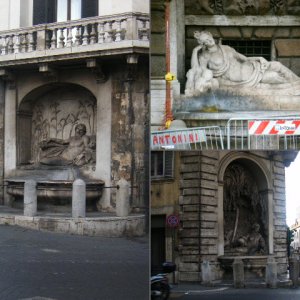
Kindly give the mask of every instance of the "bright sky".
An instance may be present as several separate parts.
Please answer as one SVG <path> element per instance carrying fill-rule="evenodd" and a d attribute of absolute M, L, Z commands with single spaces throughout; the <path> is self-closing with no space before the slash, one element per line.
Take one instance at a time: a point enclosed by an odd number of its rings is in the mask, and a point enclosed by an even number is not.
<path fill-rule="evenodd" d="M 299 152 L 296 158 L 286 170 L 286 196 L 287 218 L 287 223 L 288 225 L 292 225 L 294 223 L 297 216 L 296 214 L 298 210 L 298 218 L 300 218 L 300 188 L 299 190 L 300 182 L 300 156 Z"/>

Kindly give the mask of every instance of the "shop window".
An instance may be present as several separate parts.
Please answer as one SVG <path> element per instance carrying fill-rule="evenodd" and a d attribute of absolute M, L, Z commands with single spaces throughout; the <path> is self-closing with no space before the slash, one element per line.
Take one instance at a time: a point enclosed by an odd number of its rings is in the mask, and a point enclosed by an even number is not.
<path fill-rule="evenodd" d="M 98 15 L 98 0 L 38 0 L 34 0 L 33 5 L 33 25 L 64 21 L 96 16 Z"/>
<path fill-rule="evenodd" d="M 169 178 L 173 178 L 174 170 L 174 152 L 172 151 L 152 151 L 151 154 L 151 177 L 152 179 Z"/>
<path fill-rule="evenodd" d="M 251 57 L 257 56 L 264 57 L 268 62 L 271 58 L 271 40 L 224 40 L 226 39 L 222 40 L 222 44 L 225 45 L 231 46 L 233 48 L 238 52 L 246 56 Z"/>

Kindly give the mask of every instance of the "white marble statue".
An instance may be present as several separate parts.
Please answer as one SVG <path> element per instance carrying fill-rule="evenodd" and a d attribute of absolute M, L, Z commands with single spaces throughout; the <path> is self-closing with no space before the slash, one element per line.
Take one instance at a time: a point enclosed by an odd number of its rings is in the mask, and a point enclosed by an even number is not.
<path fill-rule="evenodd" d="M 283 89 L 287 90 L 287 94 L 294 94 L 298 95 L 300 90 L 300 78 L 290 70 L 279 62 L 275 61 L 268 61 L 262 57 L 247 57 L 235 51 L 232 47 L 224 45 L 216 44 L 210 32 L 206 31 L 195 31 L 194 35 L 199 45 L 193 49 L 191 61 L 191 68 L 187 74 L 187 81 L 185 91 L 185 96 L 196 96 L 210 90 L 233 88 L 247 89 L 252 88 L 253 93 L 259 93 L 259 89 Z"/>

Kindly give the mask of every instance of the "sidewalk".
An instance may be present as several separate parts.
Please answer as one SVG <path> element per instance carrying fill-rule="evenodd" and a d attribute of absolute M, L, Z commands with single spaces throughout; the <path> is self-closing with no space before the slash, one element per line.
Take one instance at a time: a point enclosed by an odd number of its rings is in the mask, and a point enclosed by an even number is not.
<path fill-rule="evenodd" d="M 207 286 L 203 285 L 200 283 L 196 283 L 182 282 L 178 284 L 171 284 L 173 293 L 183 293 L 185 294 L 190 292 L 211 291 L 220 291 L 230 289 L 234 289 L 233 285 L 233 281 L 214 281 L 211 286 Z M 260 289 L 268 289 L 264 280 L 265 279 L 260 279 L 262 280 L 246 280 L 245 283 L 245 289 L 251 289 L 255 288 Z M 291 288 L 292 284 L 292 283 L 287 277 L 283 277 L 278 280 L 278 284 L 277 287 L 280 288 Z"/>
<path fill-rule="evenodd" d="M 145 233 L 145 215 L 141 214 L 132 214 L 127 217 L 117 217 L 114 213 L 94 212 L 87 212 L 85 218 L 72 218 L 71 213 L 54 213 L 43 211 L 38 211 L 37 216 L 33 217 L 27 217 L 23 215 L 23 210 L 4 206 L 0 206 L 0 224 L 9 225 L 17 225 L 22 227 L 36 230 L 83 235 L 109 237 L 126 237 L 143 236 Z"/>

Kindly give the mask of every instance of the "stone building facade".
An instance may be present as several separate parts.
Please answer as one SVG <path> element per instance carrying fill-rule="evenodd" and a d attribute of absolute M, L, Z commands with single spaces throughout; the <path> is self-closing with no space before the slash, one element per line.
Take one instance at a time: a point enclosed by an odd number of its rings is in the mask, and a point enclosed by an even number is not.
<path fill-rule="evenodd" d="M 117 182 L 122 178 L 128 181 L 131 188 L 130 202 L 134 211 L 145 211 L 148 201 L 148 137 L 147 133 L 149 105 L 149 85 L 148 81 L 149 63 L 149 3 L 142 1 L 86 1 L 73 1 L 1 0 L 0 45 L 1 56 L 0 61 L 1 76 L 0 91 L 1 106 L 0 129 L 1 140 L 0 163 L 1 187 L 12 178 L 48 176 L 48 180 L 74 180 L 77 171 L 88 180 L 100 180 L 104 185 L 101 198 L 97 200 L 97 209 L 103 211 L 114 211 Z M 90 143 L 86 152 L 77 157 L 66 167 L 60 167 L 56 174 L 54 165 L 40 169 L 37 165 L 41 162 L 41 142 L 52 139 L 67 141 L 76 134 L 75 128 L 79 124 L 83 124 Z M 11 205 L 19 192 L 1 188 L 1 203 Z M 49 174 L 53 171 L 53 179 Z"/>
<path fill-rule="evenodd" d="M 152 200 L 152 220 L 157 231 L 159 216 L 164 219 L 167 215 L 174 214 L 180 217 L 180 226 L 174 229 L 164 224 L 165 236 L 165 259 L 172 260 L 178 264 L 178 281 L 202 282 L 201 263 L 205 261 L 209 261 L 212 272 L 212 280 L 216 280 L 232 278 L 232 272 L 226 263 L 226 258 L 232 256 L 247 257 L 240 247 L 229 249 L 226 245 L 228 233 L 228 228 L 236 224 L 237 236 L 242 234 L 242 229 L 250 226 L 245 220 L 261 224 L 260 232 L 264 239 L 264 251 L 253 256 L 264 258 L 264 268 L 267 257 L 275 257 L 277 264 L 279 276 L 285 274 L 288 265 L 286 231 L 285 194 L 285 168 L 295 157 L 296 153 L 290 152 L 267 152 L 205 151 L 201 152 L 185 151 L 176 154 L 175 171 L 173 180 L 168 179 L 157 181 L 152 180 L 151 190 Z M 230 197 L 237 200 L 237 207 L 228 209 L 228 201 Z M 171 202 L 173 199 L 173 204 L 166 205 L 166 201 Z M 153 262 L 157 261 L 159 257 L 154 257 Z M 168 188 L 174 191 L 172 193 L 168 192 Z M 249 278 L 253 275 L 249 272 Z M 256 276 L 260 273 L 255 271 Z"/>

